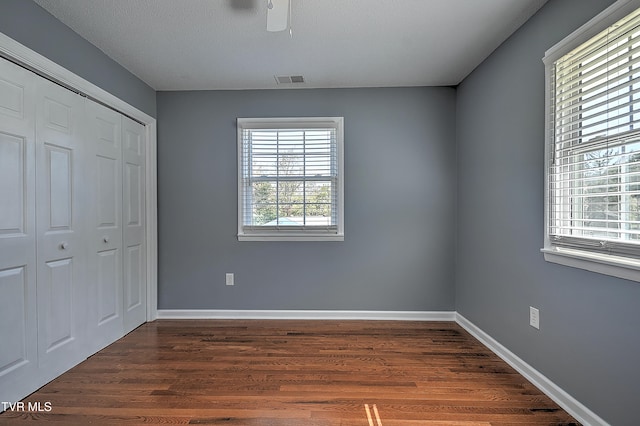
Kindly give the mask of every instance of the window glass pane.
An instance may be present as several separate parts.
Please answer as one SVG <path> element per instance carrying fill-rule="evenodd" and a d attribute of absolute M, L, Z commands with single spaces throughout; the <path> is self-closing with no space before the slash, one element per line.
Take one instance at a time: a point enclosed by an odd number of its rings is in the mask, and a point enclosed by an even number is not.
<path fill-rule="evenodd" d="M 248 232 L 278 232 L 288 227 L 292 230 L 313 230 L 341 234 L 341 221 L 342 207 L 337 204 L 342 200 L 341 190 L 342 182 L 340 177 L 338 152 L 342 152 L 342 117 L 317 119 L 309 118 L 299 119 L 304 126 L 296 127 L 297 118 L 290 122 L 280 119 L 238 119 L 238 131 L 241 136 L 239 150 L 239 176 L 241 180 L 240 211 L 239 235 Z M 319 123 L 316 129 L 312 126 L 315 122 Z M 261 123 L 265 124 L 265 128 L 260 128 Z"/>
<path fill-rule="evenodd" d="M 253 180 L 250 203 L 254 206 L 251 222 L 254 226 L 324 226 L 335 224 L 333 216 L 333 205 L 332 182 L 318 181 L 318 178 L 336 176 L 335 145 L 334 129 L 266 129 L 264 130 L 249 130 L 245 136 L 248 147 L 246 155 L 251 159 L 250 179 Z"/>
<path fill-rule="evenodd" d="M 317 226 L 326 226 L 335 225 L 335 218 L 332 210 L 333 200 L 332 182 L 316 182 L 306 182 L 306 193 L 307 205 L 305 213 L 306 218 L 305 223 Z"/>
<path fill-rule="evenodd" d="M 298 181 L 289 180 L 278 182 L 278 210 L 280 218 L 289 218 L 298 224 L 303 220 L 294 220 L 293 217 L 302 217 L 304 213 L 304 181 Z"/>
<path fill-rule="evenodd" d="M 304 175 L 305 164 L 303 155 L 294 153 L 291 151 L 286 151 L 279 155 L 277 160 L 278 166 L 278 176 L 300 176 Z"/>
<path fill-rule="evenodd" d="M 554 132 L 552 165 L 549 170 L 549 234 L 556 237 L 574 237 L 568 244 L 582 244 L 576 238 L 596 240 L 584 245 L 593 248 L 612 249 L 611 242 L 630 243 L 640 242 L 640 116 L 638 112 L 640 105 L 640 8 L 553 63 L 550 92 L 551 94 Z"/>
<path fill-rule="evenodd" d="M 255 226 L 265 225 L 270 222 L 276 219 L 277 206 L 276 201 L 276 186 L 274 182 L 269 182 L 262 181 L 252 183 L 253 199 L 253 205 L 251 223 Z"/>

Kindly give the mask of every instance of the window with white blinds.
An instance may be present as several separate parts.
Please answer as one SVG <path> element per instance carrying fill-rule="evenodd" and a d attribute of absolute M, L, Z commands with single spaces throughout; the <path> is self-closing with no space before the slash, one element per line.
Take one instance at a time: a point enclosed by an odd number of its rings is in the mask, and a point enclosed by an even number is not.
<path fill-rule="evenodd" d="M 239 188 L 238 199 L 238 239 L 243 240 L 343 240 L 343 117 L 307 118 L 241 118 L 237 119 Z"/>
<path fill-rule="evenodd" d="M 634 257 L 640 256 L 640 8 L 547 65 L 549 132 L 548 139 L 550 143 L 547 177 L 548 188 L 547 213 L 548 240 L 552 246 Z"/>

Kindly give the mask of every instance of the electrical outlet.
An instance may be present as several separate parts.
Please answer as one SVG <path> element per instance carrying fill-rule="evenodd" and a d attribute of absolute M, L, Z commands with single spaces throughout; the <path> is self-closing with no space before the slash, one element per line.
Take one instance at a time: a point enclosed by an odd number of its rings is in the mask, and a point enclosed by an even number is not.
<path fill-rule="evenodd" d="M 530 326 L 531 326 L 539 330 L 540 326 L 539 327 L 540 316 L 538 308 L 530 307 Z"/>
<path fill-rule="evenodd" d="M 234 284 L 234 274 L 232 273 L 226 273 L 225 282 L 227 286 L 233 286 Z"/>

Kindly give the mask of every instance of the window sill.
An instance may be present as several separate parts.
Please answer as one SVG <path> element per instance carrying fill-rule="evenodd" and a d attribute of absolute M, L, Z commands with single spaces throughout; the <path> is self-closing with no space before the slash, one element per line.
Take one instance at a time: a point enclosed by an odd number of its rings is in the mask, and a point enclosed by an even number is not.
<path fill-rule="evenodd" d="M 540 249 L 546 261 L 571 267 L 587 270 L 593 272 L 625 279 L 640 282 L 640 260 L 617 256 L 582 251 L 573 249 L 553 247 Z"/>
<path fill-rule="evenodd" d="M 298 233 L 257 233 L 255 234 L 238 234 L 238 241 L 344 241 L 344 234 L 320 234 Z"/>

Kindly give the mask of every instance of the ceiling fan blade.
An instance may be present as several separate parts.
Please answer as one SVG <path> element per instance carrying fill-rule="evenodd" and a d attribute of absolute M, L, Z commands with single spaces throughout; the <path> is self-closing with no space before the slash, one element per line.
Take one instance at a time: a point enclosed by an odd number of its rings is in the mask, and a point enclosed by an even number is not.
<path fill-rule="evenodd" d="M 287 30 L 289 18 L 289 0 L 269 0 L 267 10 L 267 31 L 275 32 Z"/>

